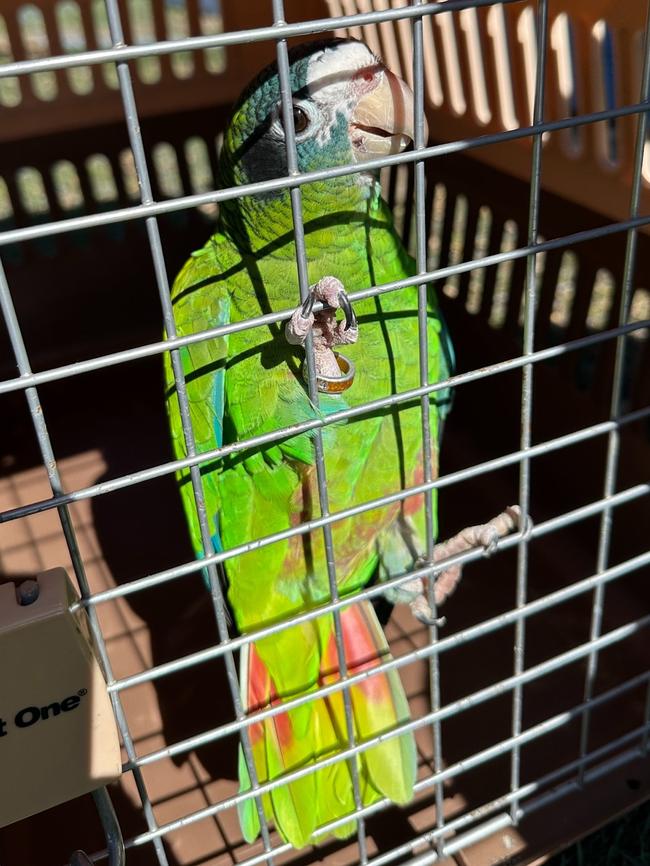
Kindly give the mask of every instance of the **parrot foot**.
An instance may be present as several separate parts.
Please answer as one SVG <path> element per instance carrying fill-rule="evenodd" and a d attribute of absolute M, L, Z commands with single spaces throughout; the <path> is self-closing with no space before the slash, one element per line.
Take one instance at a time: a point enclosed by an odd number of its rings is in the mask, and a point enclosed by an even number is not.
<path fill-rule="evenodd" d="M 354 366 L 350 360 L 332 350 L 334 346 L 355 343 L 358 338 L 358 325 L 349 299 L 340 280 L 332 276 L 326 276 L 310 288 L 309 294 L 305 300 L 294 312 L 285 326 L 285 337 L 291 345 L 304 345 L 311 330 L 313 337 L 314 358 L 319 390 L 331 393 L 339 393 L 350 386 L 354 378 Z M 313 307 L 317 301 L 323 303 L 323 309 L 314 314 Z M 337 320 L 335 311 L 339 308 L 344 312 L 344 320 Z"/>
<path fill-rule="evenodd" d="M 285 327 L 285 335 L 289 343 L 296 345 L 304 345 L 308 332 L 313 329 L 314 342 L 315 348 L 330 349 L 333 345 L 356 342 L 358 335 L 358 324 L 348 296 L 340 280 L 332 276 L 325 276 L 319 282 L 312 286 L 306 299 L 295 311 Z M 336 321 L 335 311 L 340 308 L 344 314 L 344 321 Z M 317 300 L 324 305 L 322 310 L 314 314 L 313 308 Z"/>
<path fill-rule="evenodd" d="M 482 546 L 485 557 L 489 557 L 497 550 L 500 539 L 517 529 L 521 528 L 521 516 L 519 507 L 515 505 L 507 508 L 500 514 L 485 524 L 467 527 L 447 541 L 435 545 L 433 553 L 434 563 Z M 415 618 L 427 625 L 441 624 L 433 615 L 426 594 L 426 579 L 418 578 L 400 585 L 404 592 L 415 595 L 408 603 Z M 462 565 L 454 564 L 445 569 L 436 576 L 434 587 L 434 599 L 436 607 L 444 603 L 456 588 L 462 575 Z M 526 529 L 528 533 L 533 526 L 529 520 Z"/>

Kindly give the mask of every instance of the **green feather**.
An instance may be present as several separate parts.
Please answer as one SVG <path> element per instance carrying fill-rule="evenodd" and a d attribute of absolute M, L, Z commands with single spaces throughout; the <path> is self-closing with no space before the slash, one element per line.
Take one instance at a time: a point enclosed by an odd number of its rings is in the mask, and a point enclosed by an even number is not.
<path fill-rule="evenodd" d="M 413 287 L 354 302 L 360 329 L 358 343 L 344 347 L 357 369 L 354 385 L 341 397 L 324 396 L 317 409 L 309 400 L 301 373 L 303 353 L 287 343 L 281 321 L 254 328 L 238 327 L 245 320 L 294 308 L 299 298 L 291 202 L 287 189 L 222 201 L 218 232 L 190 258 L 174 282 L 172 294 L 177 331 L 181 337 L 231 325 L 230 333 L 190 343 L 180 351 L 198 453 L 267 433 L 420 386 L 418 291 Z M 332 617 L 328 615 L 253 643 L 265 680 L 256 693 L 250 678 L 242 684 L 246 707 L 250 688 L 262 707 L 312 692 L 315 700 L 258 726 L 253 752 L 259 782 L 277 779 L 294 768 L 311 767 L 348 746 L 342 696 L 318 697 L 319 685 L 337 678 L 332 647 Z M 320 517 L 312 431 L 204 462 L 201 471 L 208 523 L 215 548 L 228 550 Z M 351 292 L 402 279 L 416 272 L 394 229 L 390 212 L 371 175 L 334 178 L 301 186 L 309 284 L 331 273 Z M 421 410 L 417 399 L 324 427 L 322 432 L 330 509 L 333 513 L 421 482 Z M 328 563 L 321 529 L 257 547 L 225 562 L 229 598 L 239 630 L 248 633 L 291 617 L 329 599 Z M 390 577 L 413 567 L 419 550 L 426 550 L 424 502 L 421 498 L 377 508 L 331 524 L 340 594 L 350 593 L 366 584 L 378 567 L 381 577 Z M 242 97 L 226 130 L 220 161 L 221 185 L 227 187 L 286 174 L 284 143 L 277 140 L 278 75 L 273 66 L 263 72 Z M 295 848 L 309 843 L 318 827 L 353 814 L 355 807 L 347 759 L 309 774 L 262 797 L 265 814 Z M 386 796 L 401 804 L 411 799 L 415 777 L 415 745 L 411 733 L 391 737 L 356 757 L 364 805 Z M 356 736 L 363 742 L 408 720 L 408 707 L 397 672 L 372 676 L 381 698 L 370 702 L 362 684 L 350 689 Z M 321 136 L 298 136 L 297 153 L 300 171 L 348 163 L 353 159 L 347 119 L 339 107 Z M 429 382 L 447 376 L 452 355 L 432 289 L 427 323 Z M 347 636 L 354 643 L 360 633 L 375 658 L 389 658 L 385 639 L 368 604 L 360 615 L 352 606 L 341 617 L 357 624 Z M 332 42 L 300 49 L 291 56 L 291 84 L 297 99 L 310 100 L 306 85 L 310 59 L 317 51 L 336 51 L 341 43 Z M 174 451 L 181 458 L 186 450 L 170 359 L 164 358 L 168 408 Z M 179 472 L 180 489 L 197 556 L 204 554 L 188 471 Z M 244 837 L 252 842 L 261 828 L 253 799 L 238 807 Z M 437 448 L 438 420 L 449 395 L 431 395 L 432 442 Z M 250 790 L 250 777 L 240 752 L 240 790 Z M 334 832 L 343 838 L 355 830 L 352 817 Z M 407 545 L 402 535 L 406 520 L 414 533 Z"/>
<path fill-rule="evenodd" d="M 250 798 L 237 805 L 239 820 L 243 835 L 245 840 L 250 843 L 254 842 L 260 832 L 260 822 L 254 798 Z M 249 772 L 247 766 L 242 747 L 240 744 L 238 756 L 238 771 L 240 783 L 240 793 L 251 790 L 252 786 Z"/>

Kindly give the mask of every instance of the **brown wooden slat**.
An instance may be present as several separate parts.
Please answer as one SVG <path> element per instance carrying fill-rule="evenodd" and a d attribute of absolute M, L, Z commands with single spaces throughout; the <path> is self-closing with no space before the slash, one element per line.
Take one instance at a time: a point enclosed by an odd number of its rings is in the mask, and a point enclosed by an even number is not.
<path fill-rule="evenodd" d="M 476 202 L 468 201 L 467 215 L 465 229 L 465 235 L 462 256 L 462 261 L 466 262 L 472 260 L 474 256 L 479 213 L 479 206 Z M 459 280 L 459 288 L 458 301 L 465 306 L 467 302 L 469 284 L 472 272 L 468 271 L 460 275 Z"/>
<path fill-rule="evenodd" d="M 484 279 L 481 299 L 480 314 L 486 325 L 489 320 L 493 302 L 497 271 L 497 266 L 491 266 L 484 269 Z M 485 255 L 494 254 L 500 252 L 501 243 L 503 235 L 504 227 L 503 222 L 497 219 L 493 211 L 488 241 L 488 247 Z"/>
<path fill-rule="evenodd" d="M 575 296 L 571 311 L 571 318 L 564 337 L 565 341 L 572 341 L 585 335 L 588 331 L 586 321 L 591 301 L 596 274 L 598 267 L 594 262 L 580 258 L 576 280 Z M 592 347 L 582 351 L 569 353 L 560 359 L 559 365 L 571 379 L 582 382 L 584 378 L 587 360 L 593 356 Z"/>
<path fill-rule="evenodd" d="M 643 341 L 636 367 L 637 375 L 633 381 L 631 387 L 631 408 L 632 410 L 644 407 L 650 405 L 650 376 L 647 371 L 650 370 L 650 340 L 647 336 Z"/>
<path fill-rule="evenodd" d="M 551 317 L 562 258 L 562 251 L 554 251 L 546 254 L 543 276 L 539 290 L 539 304 L 536 312 L 535 339 L 537 348 L 542 348 L 548 345 L 550 341 L 550 333 Z"/>
<path fill-rule="evenodd" d="M 79 6 L 86 45 L 86 50 L 95 50 L 99 47 L 97 41 L 94 27 L 94 23 L 91 10 L 91 6 L 89 2 L 80 2 Z M 88 67 L 91 71 L 93 86 L 92 91 L 96 98 L 101 94 L 106 93 L 108 89 L 100 66 L 94 65 Z"/>
<path fill-rule="evenodd" d="M 439 263 L 439 268 L 444 268 L 449 265 L 451 242 L 453 231 L 454 218 L 457 201 L 457 193 L 448 185 L 446 185 L 446 196 L 440 244 L 441 243 Z"/>
<path fill-rule="evenodd" d="M 53 6 L 47 5 L 40 7 L 43 14 L 43 19 L 48 41 L 50 55 L 61 55 L 67 53 L 64 49 L 61 39 L 59 35 L 58 26 Z M 62 70 L 57 70 L 54 73 L 58 90 L 57 98 L 63 97 L 71 91 L 68 74 Z"/>
<path fill-rule="evenodd" d="M 60 204 L 52 176 L 50 171 L 45 170 L 41 172 L 41 176 L 46 196 L 48 201 L 49 211 L 48 217 L 53 220 L 63 218 L 64 212 Z"/>
<path fill-rule="evenodd" d="M 521 258 L 514 261 L 510 275 L 507 308 L 503 329 L 518 343 L 520 342 L 519 335 L 521 328 L 519 323 L 523 300 L 526 287 L 526 259 Z M 525 235 L 523 239 L 521 230 L 518 235 L 518 244 L 524 243 Z"/>
<path fill-rule="evenodd" d="M 507 36 L 508 52 L 510 59 L 514 99 L 515 111 L 520 126 L 527 126 L 531 124 L 532 120 L 528 94 L 524 50 L 519 38 L 518 31 L 519 22 L 524 10 L 518 3 L 504 7 Z M 533 8 L 528 4 L 528 8 Z"/>
<path fill-rule="evenodd" d="M 636 35 L 633 31 L 618 30 L 614 31 L 615 58 L 617 77 L 617 105 L 633 104 L 640 101 L 640 76 L 642 65 L 641 58 L 637 55 L 635 50 L 637 46 Z M 620 133 L 619 138 L 620 157 L 627 180 L 631 185 L 633 173 L 634 153 L 638 117 L 621 118 L 617 121 Z"/>
<path fill-rule="evenodd" d="M 4 17 L 12 55 L 15 61 L 21 61 L 29 59 L 23 40 L 21 30 L 18 23 L 16 10 L 9 10 L 4 13 Z M 34 93 L 32 86 L 32 76 L 20 78 L 21 102 L 16 108 L 0 110 L 0 120 L 5 111 L 21 112 L 32 109 L 33 105 L 42 104 Z M 2 134 L 2 126 L 0 122 L 0 137 Z"/>
<path fill-rule="evenodd" d="M 7 172 L 4 176 L 16 224 L 19 227 L 28 224 L 28 218 L 17 186 L 15 172 Z"/>
<path fill-rule="evenodd" d="M 588 0 L 550 0 L 549 7 L 550 13 L 553 17 L 563 11 L 568 13 L 571 17 L 591 23 L 604 19 L 617 26 L 640 29 L 644 26 L 647 8 L 645 3 L 634 0 Z"/>
<path fill-rule="evenodd" d="M 202 35 L 200 21 L 200 15 L 199 0 L 185 0 L 187 8 L 190 35 L 194 36 L 198 36 Z M 205 72 L 205 55 L 203 51 L 193 52 L 193 56 L 195 67 L 195 73 Z"/>
<path fill-rule="evenodd" d="M 165 17 L 164 4 L 157 2 L 153 2 L 152 5 L 153 10 L 154 26 L 156 40 L 161 41 L 168 39 L 167 28 Z M 169 82 L 175 80 L 172 69 L 171 62 L 171 55 L 160 56 L 161 81 L 158 86 L 164 82 Z"/>
<path fill-rule="evenodd" d="M 134 44 L 133 32 L 131 18 L 129 14 L 129 10 L 127 0 L 118 0 L 118 4 L 124 37 L 126 44 Z"/>
<path fill-rule="evenodd" d="M 12 56 L 15 61 L 22 61 L 28 59 L 26 48 L 23 42 L 22 34 L 17 19 L 17 9 L 8 9 L 3 10 Z"/>
<path fill-rule="evenodd" d="M 597 355 L 593 389 L 594 397 L 603 407 L 603 412 L 608 412 L 611 403 L 613 375 L 616 351 L 616 340 L 609 340 L 600 347 Z M 619 312 L 621 297 L 621 280 L 615 276 L 616 281 L 614 287 L 612 301 L 604 331 L 618 326 Z"/>
<path fill-rule="evenodd" d="M 127 193 L 122 170 L 118 154 L 112 151 L 107 157 L 112 171 L 113 177 L 117 191 L 119 206 L 127 206 L 131 203 Z M 155 171 L 151 171 L 150 174 L 152 185 L 155 177 Z"/>

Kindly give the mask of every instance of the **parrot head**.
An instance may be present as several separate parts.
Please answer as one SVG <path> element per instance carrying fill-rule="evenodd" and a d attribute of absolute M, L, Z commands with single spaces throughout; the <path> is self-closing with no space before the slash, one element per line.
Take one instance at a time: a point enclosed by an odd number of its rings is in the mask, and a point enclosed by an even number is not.
<path fill-rule="evenodd" d="M 317 199 L 326 191 L 328 200 L 332 195 L 368 199 L 377 182 L 378 173 L 364 170 L 364 162 L 401 151 L 414 139 L 413 94 L 408 86 L 388 69 L 364 43 L 350 39 L 332 39 L 298 46 L 289 53 L 290 76 L 298 169 L 303 172 L 350 164 L 359 164 L 359 172 L 303 187 L 303 199 Z M 286 138 L 281 101 L 280 82 L 276 63 L 262 71 L 241 96 L 225 134 L 220 160 L 221 187 L 232 186 L 287 176 Z M 289 198 L 286 189 L 255 195 L 256 205 Z"/>

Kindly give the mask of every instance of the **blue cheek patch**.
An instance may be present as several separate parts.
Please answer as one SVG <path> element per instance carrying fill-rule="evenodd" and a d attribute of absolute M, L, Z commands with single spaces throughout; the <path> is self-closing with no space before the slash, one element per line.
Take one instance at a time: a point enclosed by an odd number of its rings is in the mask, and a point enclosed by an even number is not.
<path fill-rule="evenodd" d="M 327 139 L 321 142 L 313 139 L 308 139 L 297 144 L 299 160 L 301 170 L 317 170 L 343 164 L 350 161 L 350 143 L 346 118 L 341 112 L 338 112 L 329 132 Z"/>

